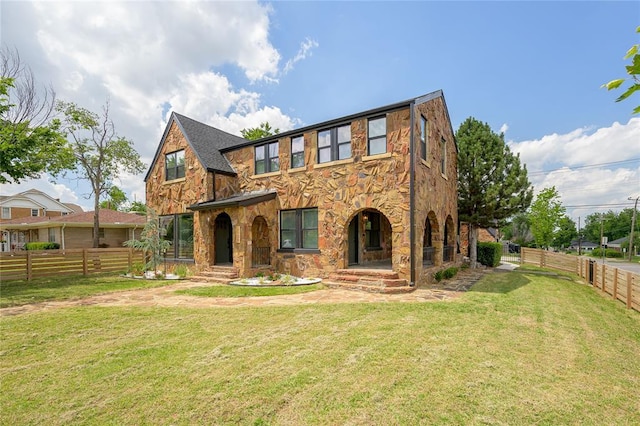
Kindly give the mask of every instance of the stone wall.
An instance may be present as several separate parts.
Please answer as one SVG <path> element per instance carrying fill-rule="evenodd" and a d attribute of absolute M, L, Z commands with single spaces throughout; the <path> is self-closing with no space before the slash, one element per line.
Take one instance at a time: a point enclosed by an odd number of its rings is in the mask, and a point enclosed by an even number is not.
<path fill-rule="evenodd" d="M 278 210 L 317 207 L 319 228 L 318 235 L 319 253 L 285 253 L 274 251 L 274 266 L 278 271 L 307 276 L 326 276 L 335 269 L 347 267 L 347 251 L 348 225 L 353 217 L 366 209 L 373 209 L 383 214 L 389 222 L 390 230 L 388 236 L 392 248 L 391 257 L 394 269 L 403 277 L 409 277 L 409 172 L 407 158 L 409 143 L 410 111 L 405 109 L 387 113 L 387 153 L 367 158 L 367 118 L 351 121 L 352 155 L 350 159 L 320 164 L 316 164 L 317 142 L 317 131 L 311 131 L 304 134 L 305 150 L 305 167 L 290 170 L 290 137 L 279 139 L 280 172 L 254 175 L 254 147 L 250 146 L 226 153 L 227 158 L 237 171 L 240 191 L 251 191 L 274 188 L 277 192 L 270 228 L 272 237 L 271 246 L 276 249 L 279 245 L 278 226 Z M 250 232 L 252 222 L 255 217 L 247 207 L 244 224 Z M 363 248 L 360 257 L 363 261 L 375 259 L 379 254 L 371 254 L 366 258 Z M 239 265 L 243 270 L 247 270 L 246 265 Z"/>
<path fill-rule="evenodd" d="M 450 244 L 456 245 L 455 238 L 457 231 L 454 226 L 458 223 L 457 206 L 457 151 L 454 135 L 447 115 L 445 106 L 442 98 L 437 98 L 416 106 L 414 128 L 416 145 L 414 158 L 415 164 L 415 208 L 414 212 L 416 268 L 416 280 L 418 285 L 431 282 L 433 273 L 443 267 L 443 252 L 445 237 L 445 226 L 448 218 L 450 225 L 449 234 Z M 425 230 L 425 223 L 429 215 L 431 219 L 433 242 L 435 249 L 434 265 L 423 265 L 423 238 Z M 420 115 L 427 119 L 428 124 L 427 153 L 426 160 L 422 159 L 420 153 Z M 446 151 L 446 167 L 443 174 L 441 168 L 442 153 L 441 144 L 443 139 L 445 141 Z"/>

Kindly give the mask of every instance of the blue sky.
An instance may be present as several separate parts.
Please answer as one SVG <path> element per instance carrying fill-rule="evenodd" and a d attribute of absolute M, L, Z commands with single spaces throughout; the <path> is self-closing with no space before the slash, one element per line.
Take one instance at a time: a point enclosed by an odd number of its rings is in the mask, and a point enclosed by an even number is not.
<path fill-rule="evenodd" d="M 495 131 L 505 131 L 505 139 L 526 163 L 536 190 L 555 184 L 564 202 L 571 217 L 628 206 L 627 197 L 640 195 L 640 117 L 630 115 L 639 98 L 615 104 L 616 93 L 600 88 L 603 83 L 625 75 L 623 56 L 630 46 L 640 41 L 635 29 L 640 23 L 640 2 L 191 2 L 53 2 L 37 3 L 4 1 L 0 4 L 1 44 L 17 48 L 40 82 L 52 84 L 60 98 L 97 111 L 109 96 L 118 133 L 133 140 L 144 161 L 149 164 L 171 109 L 233 133 L 267 120 L 284 131 L 411 98 L 439 89 L 444 91 L 454 130 L 470 115 L 489 123 Z M 0 187 L 4 195 L 35 187 L 90 209 L 86 185 L 63 179 L 52 185 L 47 178 Z M 144 197 L 143 175 L 124 177 L 116 183 L 138 200 Z"/>

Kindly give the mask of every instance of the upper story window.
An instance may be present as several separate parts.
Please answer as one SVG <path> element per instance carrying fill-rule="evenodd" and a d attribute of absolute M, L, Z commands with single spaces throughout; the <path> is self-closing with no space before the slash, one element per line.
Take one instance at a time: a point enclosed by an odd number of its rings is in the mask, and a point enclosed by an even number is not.
<path fill-rule="evenodd" d="M 275 172 L 280 170 L 279 159 L 279 144 L 278 141 L 261 145 L 255 147 L 255 174 L 261 174 L 271 172 Z"/>
<path fill-rule="evenodd" d="M 310 249 L 318 249 L 318 213 L 317 208 L 310 208 L 308 209 L 286 210 L 280 211 L 280 248 L 285 249 L 293 249 L 297 248 Z"/>
<path fill-rule="evenodd" d="M 1 216 L 2 219 L 10 219 L 11 217 L 11 208 L 9 207 L 2 207 L 2 211 Z"/>
<path fill-rule="evenodd" d="M 34 217 L 38 217 L 39 215 L 39 210 L 37 209 L 31 209 L 31 216 Z"/>
<path fill-rule="evenodd" d="M 351 125 L 347 125 L 321 131 L 318 132 L 318 163 L 323 163 L 337 160 L 346 159 L 351 157 Z"/>
<path fill-rule="evenodd" d="M 298 136 L 291 139 L 291 168 L 295 168 L 304 167 L 304 136 Z"/>
<path fill-rule="evenodd" d="M 444 176 L 446 173 L 447 156 L 446 147 L 446 140 L 443 138 L 441 138 L 441 172 Z"/>
<path fill-rule="evenodd" d="M 428 127 L 428 123 L 427 119 L 423 116 L 421 116 L 421 121 L 420 148 L 421 150 L 420 155 L 423 160 L 427 161 L 427 149 Z"/>
<path fill-rule="evenodd" d="M 185 176 L 185 155 L 184 150 L 181 150 L 166 154 L 165 162 L 166 168 L 166 179 L 167 181 L 186 177 Z"/>
<path fill-rule="evenodd" d="M 378 118 L 370 119 L 368 123 L 368 155 L 372 155 L 385 153 L 387 151 L 386 136 L 386 117 L 380 117 Z"/>

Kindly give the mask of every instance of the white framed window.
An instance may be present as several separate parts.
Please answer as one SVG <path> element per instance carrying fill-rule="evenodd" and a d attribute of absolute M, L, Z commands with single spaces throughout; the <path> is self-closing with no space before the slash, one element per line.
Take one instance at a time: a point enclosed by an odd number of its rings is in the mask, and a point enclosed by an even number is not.
<path fill-rule="evenodd" d="M 351 124 L 341 126 L 319 131 L 318 132 L 318 163 L 324 163 L 332 161 L 346 159 L 351 157 Z"/>
<path fill-rule="evenodd" d="M 39 210 L 37 209 L 31 209 L 31 216 L 34 217 L 38 217 L 39 215 Z"/>
<path fill-rule="evenodd" d="M 165 155 L 166 177 L 167 181 L 185 177 L 185 154 L 184 150 L 180 150 Z"/>
<path fill-rule="evenodd" d="M 386 117 L 377 117 L 368 121 L 368 155 L 373 155 L 385 153 L 387 152 L 387 148 Z"/>
<path fill-rule="evenodd" d="M 304 167 L 304 138 L 303 135 L 291 138 L 291 168 L 297 168 Z"/>
<path fill-rule="evenodd" d="M 9 207 L 2 207 L 2 211 L 1 216 L 2 219 L 11 219 L 11 208 Z"/>
<path fill-rule="evenodd" d="M 260 174 L 279 171 L 280 170 L 279 159 L 279 141 L 261 145 L 255 147 L 255 175 Z"/>

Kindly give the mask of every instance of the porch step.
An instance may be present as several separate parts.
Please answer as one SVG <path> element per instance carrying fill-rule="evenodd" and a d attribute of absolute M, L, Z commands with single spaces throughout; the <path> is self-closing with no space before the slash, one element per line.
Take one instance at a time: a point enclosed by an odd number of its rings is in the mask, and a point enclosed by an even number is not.
<path fill-rule="evenodd" d="M 226 284 L 239 278 L 239 273 L 236 267 L 221 266 L 211 266 L 195 275 L 190 278 L 191 281 L 203 282 L 215 282 L 222 283 Z"/>
<path fill-rule="evenodd" d="M 391 294 L 394 293 L 404 293 L 413 291 L 415 288 L 408 285 L 407 279 L 400 279 L 398 273 L 390 270 L 362 269 L 341 269 L 330 274 L 328 279 L 323 281 L 325 285 L 331 288 L 339 288 L 377 293 Z"/>

